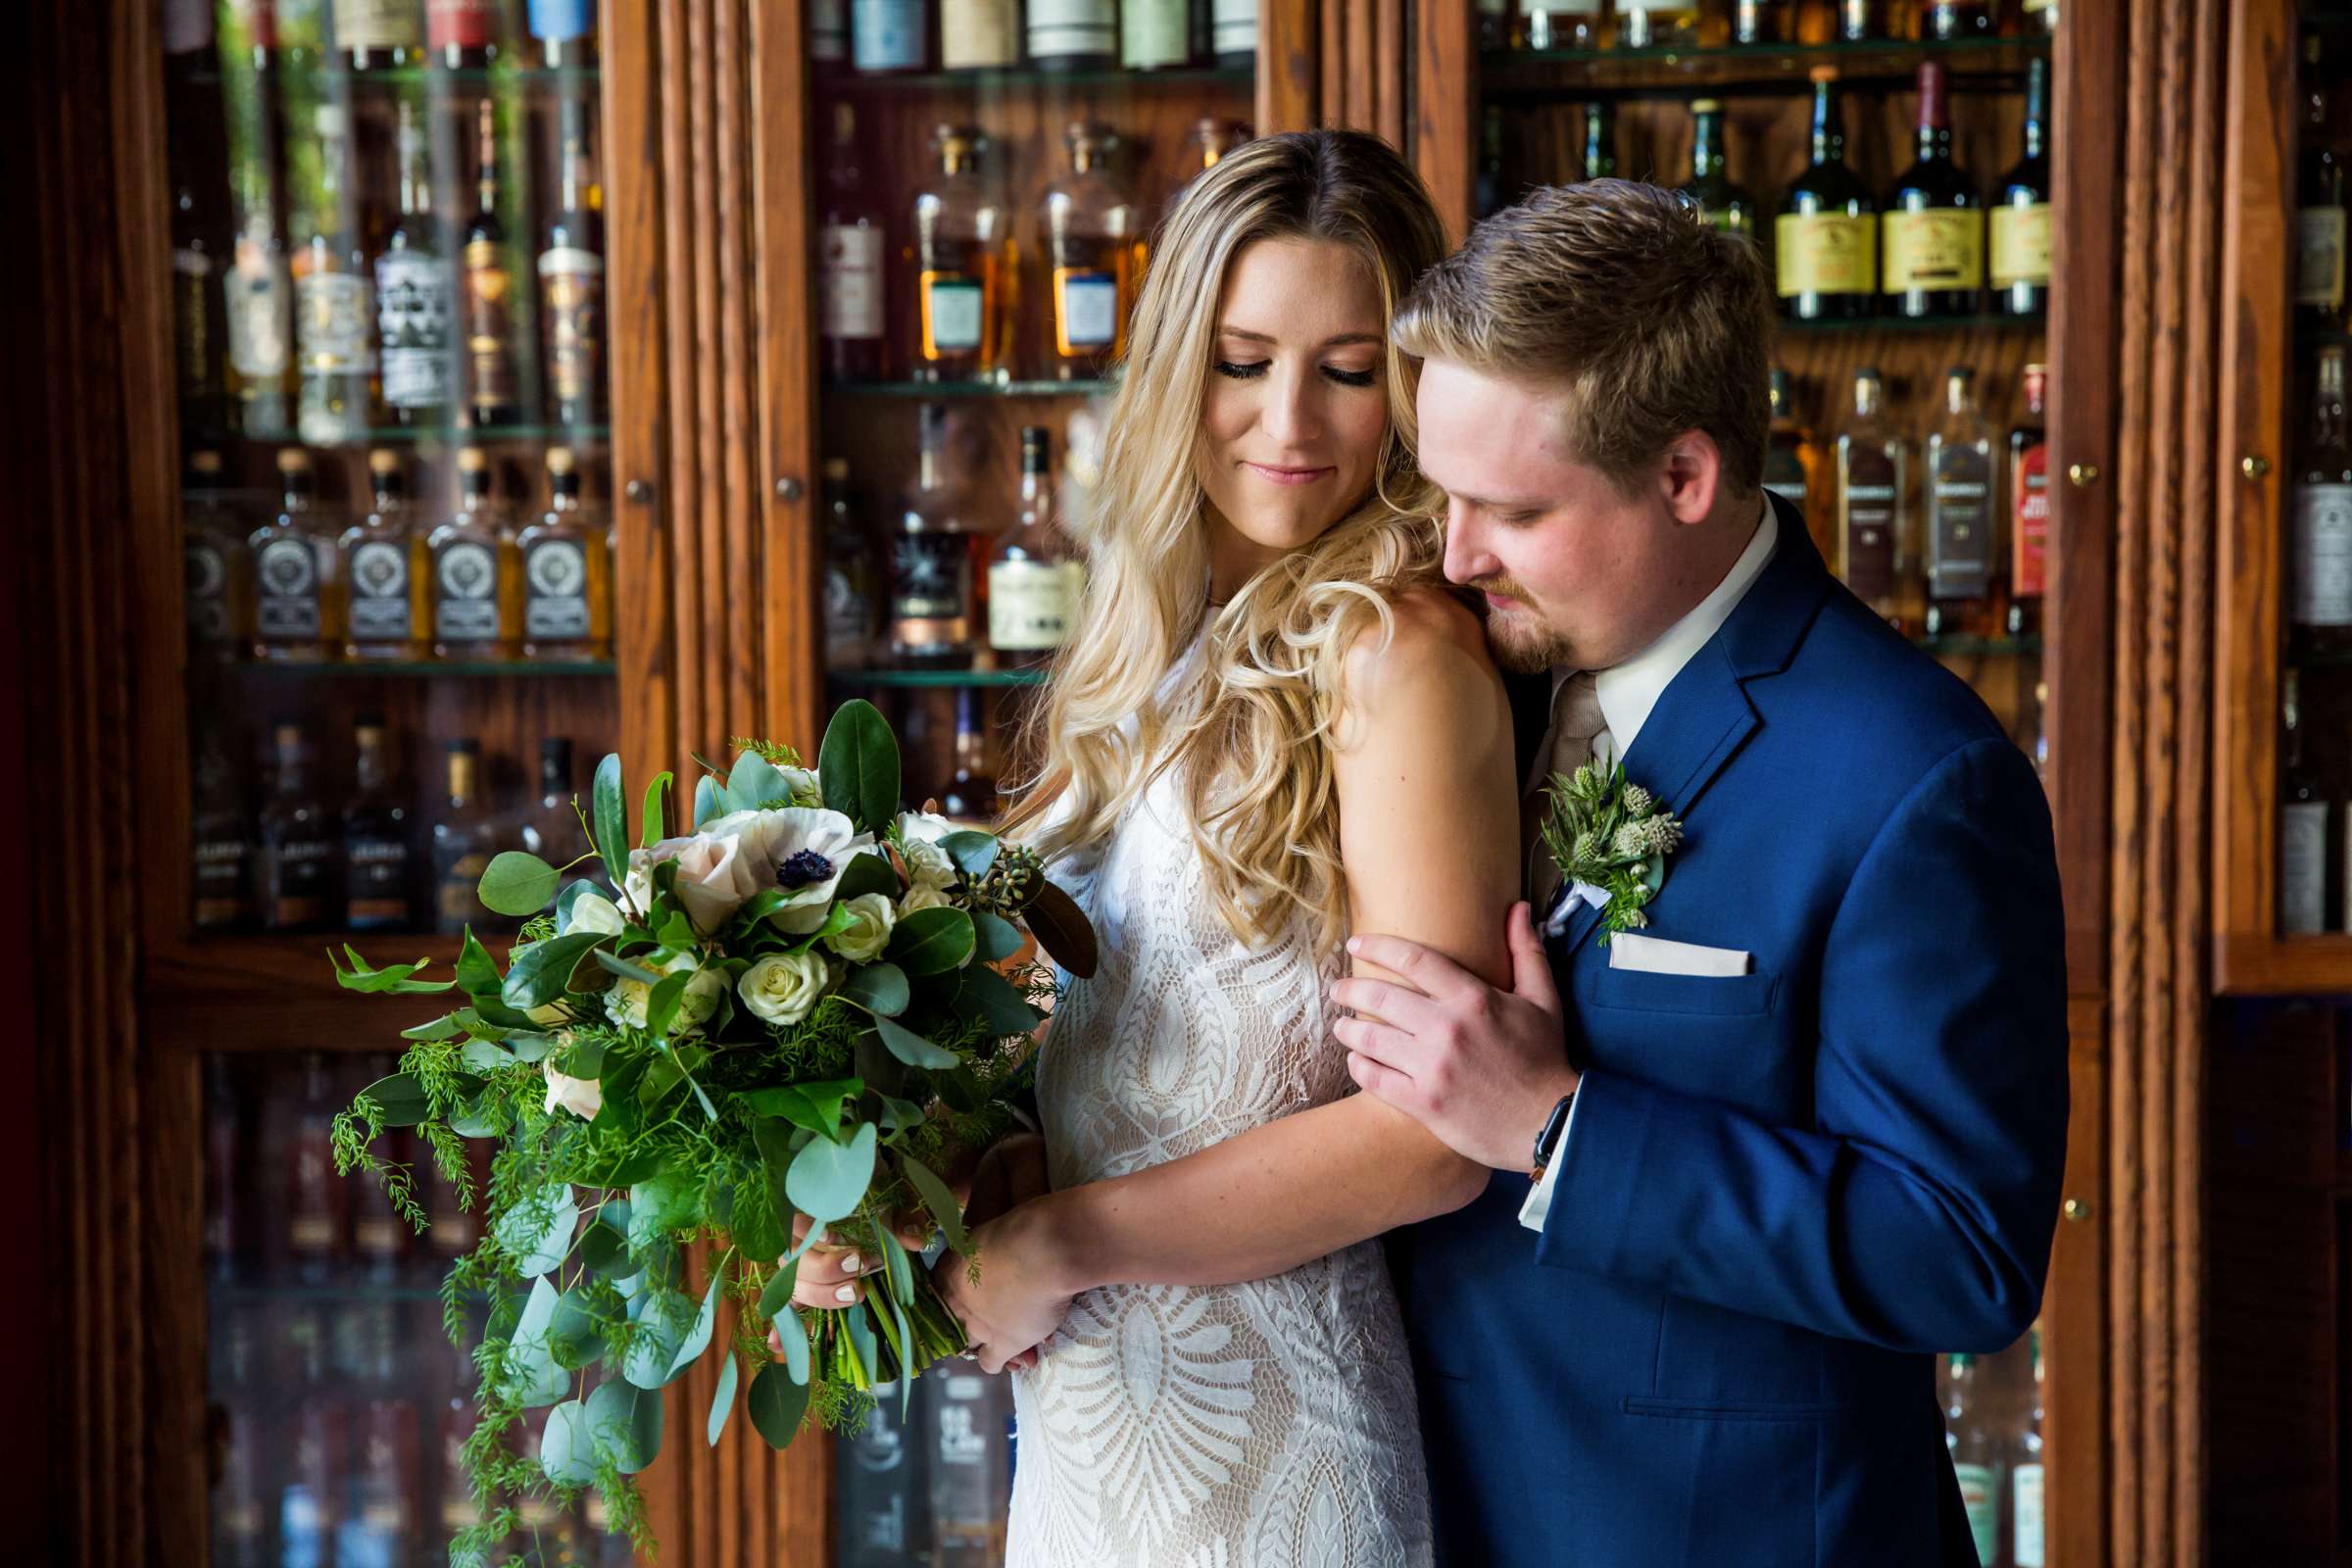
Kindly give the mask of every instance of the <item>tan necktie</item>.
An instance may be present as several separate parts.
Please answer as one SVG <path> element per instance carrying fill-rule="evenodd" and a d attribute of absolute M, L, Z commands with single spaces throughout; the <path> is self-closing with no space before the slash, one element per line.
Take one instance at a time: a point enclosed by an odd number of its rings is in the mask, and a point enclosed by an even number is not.
<path fill-rule="evenodd" d="M 1581 671 L 1562 681 L 1554 697 L 1548 742 L 1537 778 L 1523 799 L 1523 824 L 1528 842 L 1528 883 L 1532 904 L 1539 919 L 1547 910 L 1562 878 L 1558 867 L 1542 843 L 1540 828 L 1548 807 L 1544 791 L 1554 773 L 1573 777 L 1576 770 L 1592 760 L 1593 739 L 1607 727 L 1597 699 L 1594 675 Z"/>

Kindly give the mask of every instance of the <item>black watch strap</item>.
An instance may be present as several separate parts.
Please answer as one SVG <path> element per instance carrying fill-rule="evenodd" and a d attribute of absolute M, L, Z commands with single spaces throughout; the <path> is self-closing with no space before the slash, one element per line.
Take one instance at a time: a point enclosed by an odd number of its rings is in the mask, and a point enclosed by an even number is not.
<path fill-rule="evenodd" d="M 1540 1180 L 1553 1157 L 1569 1117 L 1576 1092 L 1572 1090 L 1558 1101 L 1536 1138 L 1532 1161 L 1531 1180 Z"/>

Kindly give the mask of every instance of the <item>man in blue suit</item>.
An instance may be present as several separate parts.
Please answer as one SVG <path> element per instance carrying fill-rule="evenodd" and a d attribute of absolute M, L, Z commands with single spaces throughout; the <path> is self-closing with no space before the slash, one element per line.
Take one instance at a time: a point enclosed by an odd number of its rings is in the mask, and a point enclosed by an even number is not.
<path fill-rule="evenodd" d="M 1509 915 L 1516 983 L 1501 993 L 1411 943 L 1365 934 L 1350 949 L 1408 982 L 1342 981 L 1343 1038 L 1358 1082 L 1497 1172 L 1481 1200 L 1397 1239 L 1444 1561 L 1595 1568 L 1966 1564 L 1976 1560 L 1935 1393 L 1935 1353 L 2006 1347 L 2037 1313 L 2059 1197 L 2068 1098 L 2062 925 L 2049 817 L 2034 771 L 1973 694 L 1830 576 L 1797 510 L 1762 491 L 1772 303 L 1756 254 L 1653 187 L 1599 181 L 1541 192 L 1488 220 L 1406 302 L 1397 340 L 1426 361 L 1418 394 L 1423 467 L 1448 494 L 1446 573 L 1486 595 L 1496 658 L 1519 674 L 1531 821 L 1545 779 L 1593 759 L 1652 793 L 1684 825 L 1642 927 L 1611 936 L 1607 896 L 1531 846 L 1530 900 Z M 1853 528 L 1847 573 L 1890 569 L 1894 543 Z M 1990 496 L 1960 555 L 1994 538 Z"/>

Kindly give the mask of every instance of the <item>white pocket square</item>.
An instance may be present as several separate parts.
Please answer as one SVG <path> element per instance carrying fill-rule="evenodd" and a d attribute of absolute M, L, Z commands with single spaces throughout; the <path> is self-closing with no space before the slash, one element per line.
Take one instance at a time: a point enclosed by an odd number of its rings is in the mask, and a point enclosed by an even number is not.
<path fill-rule="evenodd" d="M 1612 937 L 1608 949 L 1610 969 L 1697 977 L 1734 977 L 1747 974 L 1752 968 L 1752 955 L 1743 951 L 1715 948 L 1621 932 Z"/>

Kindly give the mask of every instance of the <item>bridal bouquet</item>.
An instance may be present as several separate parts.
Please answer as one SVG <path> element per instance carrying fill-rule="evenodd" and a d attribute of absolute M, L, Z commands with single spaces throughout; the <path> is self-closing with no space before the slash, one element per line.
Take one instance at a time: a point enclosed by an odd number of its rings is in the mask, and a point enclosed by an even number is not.
<path fill-rule="evenodd" d="M 1042 965 L 1013 963 L 1029 935 L 1075 973 L 1093 968 L 1093 933 L 1029 851 L 901 807 L 898 744 L 877 709 L 852 701 L 831 720 L 813 772 L 788 747 L 743 741 L 729 770 L 697 781 L 692 834 L 661 838 L 669 773 L 652 782 L 631 849 L 619 759 L 604 758 L 583 821 L 604 887 L 521 853 L 499 854 L 480 879 L 484 906 L 527 919 L 504 965 L 468 931 L 451 980 L 418 979 L 423 961 L 372 968 L 351 947 L 332 958 L 344 988 L 396 996 L 456 991 L 454 1010 L 410 1030 L 397 1072 L 364 1091 L 333 1128 L 338 1168 L 370 1171 L 412 1225 L 425 1225 L 410 1168 L 373 1152 L 385 1129 L 414 1126 L 443 1175 L 473 1203 L 464 1139 L 492 1142 L 484 1240 L 444 1281 L 443 1324 L 460 1344 L 481 1299 L 489 1308 L 478 1348 L 480 1418 L 463 1454 L 484 1521 L 453 1542 L 452 1562 L 479 1562 L 514 1526 L 517 1494 L 598 1486 L 613 1527 L 650 1552 L 634 1475 L 662 1443 L 662 1389 L 706 1355 L 718 1361 L 704 1436 L 714 1445 L 739 1399 L 763 1440 L 782 1448 L 805 1423 L 857 1420 L 874 1385 L 907 1380 L 965 1342 L 892 1220 L 926 1213 L 952 1249 L 970 1250 L 957 1204 L 939 1170 L 1002 1130 L 1053 980 Z M 858 1307 L 802 1315 L 790 1303 L 799 1257 L 820 1238 L 882 1260 L 884 1278 Z M 517 1453 L 509 1434 L 536 1407 L 549 1411 L 536 1453 Z M 689 1244 L 710 1243 L 701 1289 L 689 1288 Z M 714 1342 L 722 1296 L 734 1304 L 730 1333 Z"/>

